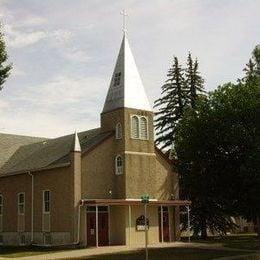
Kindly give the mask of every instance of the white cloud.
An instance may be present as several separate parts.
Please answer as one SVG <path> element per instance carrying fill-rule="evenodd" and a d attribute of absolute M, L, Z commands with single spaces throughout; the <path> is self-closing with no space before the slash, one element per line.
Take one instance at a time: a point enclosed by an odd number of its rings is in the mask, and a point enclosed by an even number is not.
<path fill-rule="evenodd" d="M 42 31 L 37 31 L 27 32 L 20 30 L 17 29 L 13 26 L 8 24 L 8 25 L 5 26 L 6 37 L 8 45 L 9 46 L 15 48 L 21 48 L 29 46 L 38 42 L 43 39 L 47 37 L 48 34 L 46 32 Z"/>

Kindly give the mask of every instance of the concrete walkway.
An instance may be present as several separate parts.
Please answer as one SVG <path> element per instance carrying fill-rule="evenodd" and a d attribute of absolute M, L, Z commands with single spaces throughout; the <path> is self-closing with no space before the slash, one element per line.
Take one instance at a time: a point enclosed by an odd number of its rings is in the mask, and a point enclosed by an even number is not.
<path fill-rule="evenodd" d="M 81 249 L 71 250 L 64 251 L 32 256 L 14 258 L 16 259 L 31 260 L 35 259 L 40 260 L 44 260 L 49 259 L 47 260 L 60 259 L 72 259 L 90 256 L 123 252 L 129 252 L 144 249 L 144 247 L 139 247 L 119 246 L 112 246 L 108 247 L 88 248 Z M 252 251 L 253 254 L 256 251 L 250 250 L 238 249 L 222 247 L 224 246 L 221 243 L 217 244 L 192 243 L 175 242 L 173 243 L 168 243 L 162 244 L 150 245 L 149 248 L 161 248 L 172 247 L 170 248 L 176 247 L 195 248 L 219 250 L 230 251 L 238 251 L 245 252 Z M 11 258 L 0 257 L 0 260 L 6 260 Z M 232 258 L 220 258 L 223 259 L 234 259 Z"/>

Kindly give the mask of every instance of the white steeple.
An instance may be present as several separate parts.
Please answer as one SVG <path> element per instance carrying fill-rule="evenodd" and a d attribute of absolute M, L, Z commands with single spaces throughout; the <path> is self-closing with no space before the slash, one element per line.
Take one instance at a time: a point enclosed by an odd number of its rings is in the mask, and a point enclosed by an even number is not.
<path fill-rule="evenodd" d="M 77 131 L 75 131 L 74 140 L 73 148 L 73 152 L 81 152 L 81 147 L 78 136 Z"/>
<path fill-rule="evenodd" d="M 144 88 L 133 56 L 125 33 L 121 45 L 119 53 L 114 70 L 110 85 L 105 102 L 104 107 L 102 113 L 106 112 L 111 111 L 117 108 L 121 108 L 124 107 L 152 111 L 147 97 Z"/>

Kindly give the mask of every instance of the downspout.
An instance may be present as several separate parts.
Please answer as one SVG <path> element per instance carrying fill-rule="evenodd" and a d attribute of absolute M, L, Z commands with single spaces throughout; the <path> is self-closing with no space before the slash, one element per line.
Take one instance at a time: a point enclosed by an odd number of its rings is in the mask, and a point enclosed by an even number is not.
<path fill-rule="evenodd" d="M 77 241 L 72 244 L 74 244 L 78 245 L 80 242 L 80 231 L 81 217 L 80 210 L 83 205 L 84 205 L 84 202 L 81 198 L 80 203 L 78 207 L 78 224 L 77 237 Z"/>
<path fill-rule="evenodd" d="M 33 244 L 34 238 L 34 175 L 29 171 L 28 173 L 31 177 L 32 181 L 31 182 L 31 195 L 32 193 L 31 198 L 31 244 Z"/>

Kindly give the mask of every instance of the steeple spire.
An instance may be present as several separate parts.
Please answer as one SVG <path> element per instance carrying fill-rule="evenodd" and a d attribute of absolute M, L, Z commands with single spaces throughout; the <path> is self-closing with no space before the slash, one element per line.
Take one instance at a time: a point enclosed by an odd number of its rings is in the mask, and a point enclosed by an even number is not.
<path fill-rule="evenodd" d="M 124 30 L 124 34 L 119 53 L 114 70 L 107 95 L 103 110 L 103 113 L 114 110 L 115 109 L 124 107 L 144 110 L 148 111 L 152 111 L 147 98 L 136 64 L 129 45 L 127 37 Z"/>
<path fill-rule="evenodd" d="M 75 131 L 74 138 L 74 140 L 72 150 L 74 152 L 81 152 L 81 147 L 78 136 L 77 131 Z"/>

